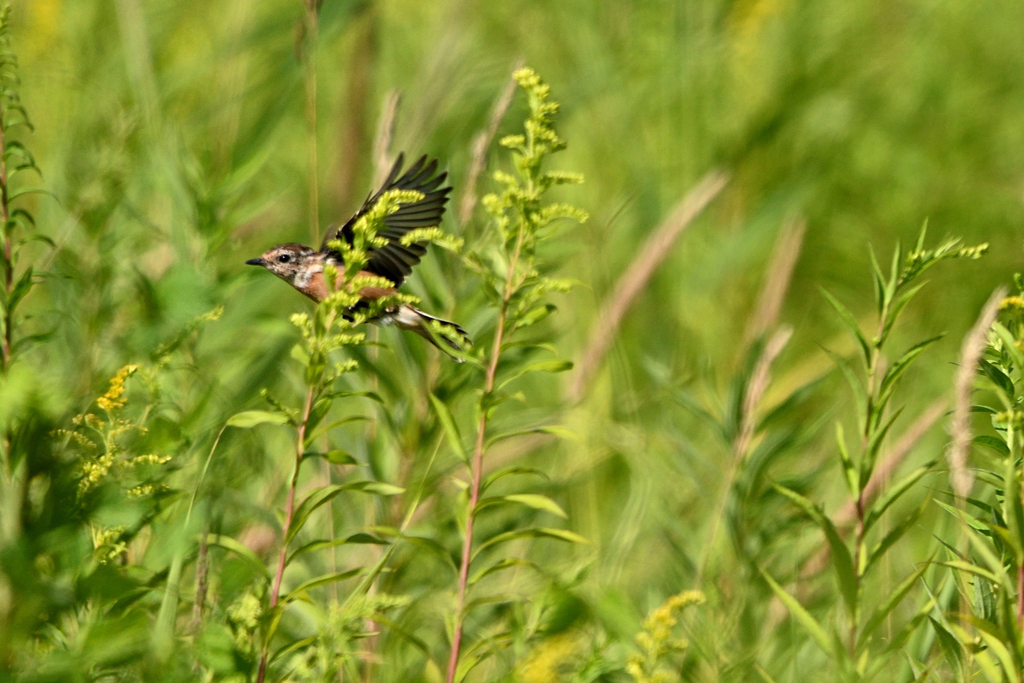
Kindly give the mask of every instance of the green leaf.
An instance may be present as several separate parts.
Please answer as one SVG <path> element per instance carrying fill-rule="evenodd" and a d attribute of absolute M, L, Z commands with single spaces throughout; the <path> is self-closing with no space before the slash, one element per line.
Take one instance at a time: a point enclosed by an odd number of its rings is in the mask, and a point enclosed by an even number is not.
<path fill-rule="evenodd" d="M 908 350 L 887 370 L 880 386 L 878 408 L 882 409 L 895 389 L 897 382 L 917 357 L 933 344 L 942 339 L 946 335 L 939 335 L 927 339 L 915 345 Z"/>
<path fill-rule="evenodd" d="M 863 535 L 866 535 L 887 509 L 923 477 L 931 472 L 932 468 L 935 464 L 934 460 L 917 468 L 889 488 L 870 506 L 865 519 Z"/>
<path fill-rule="evenodd" d="M 289 422 L 288 417 L 280 413 L 256 410 L 240 412 L 227 420 L 227 426 L 242 428 L 250 428 L 258 425 L 265 424 L 283 425 Z"/>
<path fill-rule="evenodd" d="M 331 500 L 345 490 L 345 485 L 330 485 L 315 490 L 304 499 L 294 511 L 290 525 L 285 536 L 284 543 L 286 547 L 295 537 L 302 528 L 312 513 L 318 508 Z"/>
<path fill-rule="evenodd" d="M 869 244 L 869 251 L 872 268 L 872 277 L 876 302 L 877 314 L 881 316 L 886 304 L 888 303 L 885 297 L 886 285 L 885 277 L 882 272 L 873 248 Z"/>
<path fill-rule="evenodd" d="M 29 292 L 33 284 L 32 279 L 34 269 L 30 266 L 24 271 L 15 284 L 7 300 L 6 308 L 8 314 L 12 314 L 20 303 Z"/>
<path fill-rule="evenodd" d="M 207 534 L 206 539 L 207 545 L 219 547 L 234 553 L 258 570 L 261 575 L 269 579 L 270 574 L 265 565 L 254 552 L 231 537 L 215 534 Z"/>
<path fill-rule="evenodd" d="M 830 656 L 834 656 L 831 640 L 824 630 L 803 606 L 768 574 L 762 569 L 761 574 L 774 592 L 790 613 L 825 653 Z"/>
<path fill-rule="evenodd" d="M 901 415 L 906 406 L 902 406 L 891 413 L 885 422 L 873 429 L 864 455 L 866 462 L 862 463 L 861 473 L 863 486 L 867 485 L 873 472 L 878 453 L 885 438 L 891 428 L 895 422 Z M 881 413 L 875 413 L 877 417 Z"/>
<path fill-rule="evenodd" d="M 913 297 L 924 287 L 924 282 L 909 289 L 900 295 L 891 306 L 889 312 L 887 319 L 883 323 L 881 334 L 879 338 L 879 346 L 886 341 L 891 330 L 903 310 Z"/>
<path fill-rule="evenodd" d="M 589 540 L 570 531 L 551 528 L 530 528 L 501 533 L 492 537 L 480 545 L 473 554 L 473 559 L 487 548 L 510 541 L 525 538 L 549 538 L 579 544 L 593 545 Z"/>
<path fill-rule="evenodd" d="M 469 585 L 473 585 L 488 576 L 513 567 L 526 567 L 534 569 L 542 573 L 538 566 L 530 561 L 512 557 L 504 558 L 489 566 L 479 571 L 469 579 Z"/>
<path fill-rule="evenodd" d="M 1021 562 L 1024 558 L 1024 507 L 1021 500 L 1021 490 L 1020 471 L 1017 465 L 1017 458 L 1006 458 L 1005 463 L 1005 469 L 1004 480 L 1005 484 L 1004 501 L 1004 513 L 1010 544 L 1013 549 L 1016 561 Z"/>
<path fill-rule="evenodd" d="M 325 452 L 307 452 L 303 454 L 303 459 L 314 458 L 322 458 L 333 464 L 353 464 L 357 465 L 360 464 L 352 455 L 341 449 L 335 449 Z"/>
<path fill-rule="evenodd" d="M 515 322 L 515 329 L 522 329 L 537 323 L 546 318 L 558 308 L 553 304 L 547 303 L 531 310 L 519 317 Z"/>
<path fill-rule="evenodd" d="M 429 397 L 447 438 L 449 445 L 458 457 L 464 462 L 468 460 L 465 450 L 462 445 L 462 439 L 455 422 L 450 412 L 445 404 L 433 394 L 431 393 Z"/>
<path fill-rule="evenodd" d="M 308 519 L 312 512 L 344 491 L 355 491 L 387 496 L 403 493 L 404 489 L 387 483 L 361 480 L 338 485 L 325 486 L 315 490 L 300 503 L 293 514 L 292 522 L 285 539 L 286 546 L 296 536 Z"/>
<path fill-rule="evenodd" d="M 274 652 L 270 658 L 268 663 L 272 663 L 281 657 L 285 655 L 305 648 L 316 643 L 318 639 L 318 635 L 313 635 L 301 639 L 295 640 L 283 646 Z"/>
<path fill-rule="evenodd" d="M 848 609 L 853 613 L 856 609 L 858 588 L 856 575 L 850 553 L 848 549 L 841 539 L 831 520 L 823 513 L 821 509 L 806 498 L 788 488 L 774 483 L 774 489 L 793 502 L 823 530 L 829 546 L 833 565 L 840 590 Z"/>
<path fill-rule="evenodd" d="M 874 611 L 862 629 L 858 638 L 858 644 L 856 650 L 858 654 L 870 640 L 870 638 L 877 628 L 881 626 L 886 617 L 895 609 L 917 583 L 931 564 L 931 558 L 927 561 L 921 563 L 920 567 L 899 585 Z"/>
<path fill-rule="evenodd" d="M 525 505 L 534 509 L 546 511 L 561 517 L 567 519 L 568 517 L 561 507 L 551 499 L 545 496 L 537 494 L 514 494 L 505 496 L 486 498 L 480 500 L 473 512 L 475 515 L 485 508 L 506 503 L 513 503 Z"/>
<path fill-rule="evenodd" d="M 869 555 L 864 571 L 865 576 L 870 569 L 878 560 L 882 558 L 887 550 L 891 547 L 917 522 L 924 510 L 926 503 L 918 508 L 894 526 L 872 550 Z"/>
<path fill-rule="evenodd" d="M 281 602 L 286 604 L 303 597 L 307 591 L 339 581 L 354 577 L 364 571 L 363 566 L 353 569 L 321 576 L 305 581 L 286 595 Z"/>
<path fill-rule="evenodd" d="M 573 363 L 570 361 L 562 359 L 551 360 L 534 362 L 521 367 L 500 381 L 495 388 L 495 391 L 499 391 L 512 382 L 532 372 L 549 372 L 554 373 L 563 372 L 572 369 Z"/>
<path fill-rule="evenodd" d="M 579 435 L 563 427 L 551 425 L 544 425 L 514 430 L 491 437 L 486 441 L 485 449 L 489 448 L 500 441 L 519 436 L 542 433 L 555 435 L 561 438 L 579 441 L 580 439 Z"/>
<path fill-rule="evenodd" d="M 489 475 L 483 480 L 480 491 L 481 494 L 487 490 L 490 486 L 501 479 L 506 477 L 526 474 L 538 476 L 544 479 L 548 479 L 548 475 L 539 469 L 518 465 L 514 465 L 498 469 Z"/>
<path fill-rule="evenodd" d="M 994 653 L 1008 680 L 1017 683 L 1021 682 L 1021 666 L 1007 647 L 1004 641 L 1012 642 L 1005 633 L 1001 632 L 992 624 L 984 619 L 980 619 L 972 615 L 964 615 L 960 617 L 975 627 L 979 635 L 990 651 Z"/>
<path fill-rule="evenodd" d="M 1014 364 L 1019 371 L 1024 371 L 1024 355 L 1017 346 L 1017 342 L 1012 333 L 1004 326 L 1000 322 L 995 321 L 991 328 L 1003 342 L 1003 348 L 1010 356 Z"/>
<path fill-rule="evenodd" d="M 986 377 L 992 381 L 1006 396 L 1011 402 L 1015 395 L 1015 391 L 1013 383 L 1011 379 L 999 369 L 991 363 L 984 359 L 980 359 L 979 365 Z"/>
<path fill-rule="evenodd" d="M 304 446 L 307 447 L 314 442 L 320 437 L 338 427 L 355 422 L 364 421 L 370 421 L 369 417 L 365 415 L 352 415 L 319 428 L 306 437 Z"/>
<path fill-rule="evenodd" d="M 840 369 L 854 393 L 858 414 L 859 432 L 864 433 L 867 419 L 866 408 L 868 401 L 866 389 L 849 363 L 843 358 L 829 349 L 822 347 L 826 353 Z"/>
<path fill-rule="evenodd" d="M 1002 457 L 1008 457 L 1010 454 L 1010 449 L 1002 439 L 988 435 L 978 435 L 973 438 L 972 443 L 983 446 L 995 452 Z"/>
<path fill-rule="evenodd" d="M 867 340 L 861 331 L 854 317 L 851 312 L 825 289 L 819 287 L 819 290 L 830 304 L 837 312 L 848 331 L 858 344 L 863 356 L 865 367 L 869 366 L 871 361 L 871 348 Z"/>
<path fill-rule="evenodd" d="M 836 425 L 836 438 L 846 483 L 854 501 L 860 497 L 860 484 L 858 472 L 849 455 L 846 445 L 844 431 L 841 423 L 837 420 Z"/>
<path fill-rule="evenodd" d="M 351 535 L 345 538 L 332 540 L 319 540 L 308 543 L 294 550 L 287 558 L 286 565 L 290 564 L 294 559 L 303 554 L 340 546 L 345 545 L 361 544 L 380 545 L 388 545 L 388 542 L 366 533 L 360 532 Z"/>

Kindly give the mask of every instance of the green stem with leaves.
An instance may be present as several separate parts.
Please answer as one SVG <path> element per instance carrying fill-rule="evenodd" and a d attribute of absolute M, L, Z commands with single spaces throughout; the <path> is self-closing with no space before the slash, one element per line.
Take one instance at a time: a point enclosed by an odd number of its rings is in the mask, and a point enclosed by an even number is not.
<path fill-rule="evenodd" d="M 279 599 L 280 589 L 287 558 L 289 533 L 295 508 L 295 497 L 305 445 L 306 433 L 316 390 L 316 385 L 311 385 L 308 389 L 304 404 L 301 420 L 297 429 L 295 461 L 289 485 L 285 510 L 285 519 L 282 534 L 282 542 L 271 590 L 269 605 L 272 610 L 276 607 Z M 257 678 L 257 683 L 263 683 L 267 664 L 269 642 L 264 642 Z"/>
<path fill-rule="evenodd" d="M 458 583 L 458 590 L 453 637 L 446 678 L 446 683 L 453 683 L 456 674 L 463 634 L 465 597 L 468 585 L 468 574 L 472 556 L 473 528 L 480 492 L 488 415 L 486 400 L 493 390 L 504 337 L 508 306 L 516 290 L 515 276 L 523 241 L 523 233 L 520 229 L 506 279 L 493 342 L 486 370 L 480 408 L 481 413 L 477 426 L 476 437 L 471 467 L 472 472 L 469 505 L 463 543 Z"/>

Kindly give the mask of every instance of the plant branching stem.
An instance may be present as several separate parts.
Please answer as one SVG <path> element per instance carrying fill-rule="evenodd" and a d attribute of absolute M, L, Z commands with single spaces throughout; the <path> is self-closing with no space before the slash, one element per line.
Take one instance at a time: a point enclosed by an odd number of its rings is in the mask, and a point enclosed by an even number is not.
<path fill-rule="evenodd" d="M 482 475 L 482 467 L 487 421 L 487 409 L 481 406 L 481 415 L 478 425 L 472 463 L 472 482 L 470 490 L 469 511 L 467 517 L 458 583 L 458 592 L 453 639 L 447 671 L 446 683 L 454 683 L 459 657 L 462 637 L 464 617 L 463 612 L 468 582 L 468 575 L 471 557 L 475 511 L 478 502 Z M 515 280 L 516 269 L 522 249 L 524 233 L 521 225 L 515 248 L 510 262 L 490 356 L 486 371 L 483 395 L 484 399 L 493 391 L 498 364 L 505 331 L 506 320 L 509 303 L 517 288 Z"/>
<path fill-rule="evenodd" d="M 296 441 L 296 458 L 289 487 L 286 505 L 285 520 L 282 535 L 282 543 L 271 591 L 269 605 L 272 610 L 278 604 L 280 588 L 288 552 L 288 545 L 287 541 L 295 507 L 294 502 L 305 443 L 307 427 L 313 403 L 316 387 L 312 384 L 308 390 L 303 410 L 301 422 L 298 427 Z M 269 643 L 264 643 L 262 655 L 258 672 L 257 683 L 263 683 L 266 669 Z"/>

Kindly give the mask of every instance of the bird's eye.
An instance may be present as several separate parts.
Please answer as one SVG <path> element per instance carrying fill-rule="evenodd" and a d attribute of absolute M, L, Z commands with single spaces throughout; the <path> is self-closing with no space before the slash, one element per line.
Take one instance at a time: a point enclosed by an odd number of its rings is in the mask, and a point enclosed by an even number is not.
<path fill-rule="evenodd" d="M 288 254 L 282 254 L 277 258 L 278 262 L 282 263 L 286 263 L 290 261 L 292 257 Z"/>

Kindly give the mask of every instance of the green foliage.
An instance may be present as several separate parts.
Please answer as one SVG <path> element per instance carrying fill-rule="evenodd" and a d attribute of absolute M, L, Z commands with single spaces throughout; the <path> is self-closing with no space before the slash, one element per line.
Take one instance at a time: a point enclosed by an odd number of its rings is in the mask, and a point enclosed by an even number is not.
<path fill-rule="evenodd" d="M 227 2 L 17 0 L 0 23 L 0 173 L 3 364 L 0 388 L 0 681 L 258 681 L 347 680 L 438 683 L 449 676 L 470 683 L 617 683 L 623 681 L 1016 681 L 1021 673 L 1021 420 L 1024 290 L 1008 296 L 977 371 L 970 457 L 977 484 L 966 501 L 953 496 L 942 464 L 949 442 L 943 413 L 962 339 L 992 288 L 1019 268 L 1024 205 L 1020 200 L 1023 10 L 1016 4 L 672 1 L 481 3 Z M 351 267 L 328 274 L 335 293 L 320 307 L 241 263 L 273 243 L 308 241 L 349 215 L 398 151 L 438 156 L 454 189 L 445 224 L 405 236 L 434 245 L 393 300 L 353 309 L 359 287 L 386 283 L 357 275 L 385 215 L 416 195 L 392 192 L 357 224 L 353 244 L 334 243 Z M 381 306 L 409 302 L 464 325 L 476 343 L 452 362 L 418 337 L 367 325 Z M 684 196 L 713 168 L 731 177 L 727 189 L 691 222 Z M 961 236 L 931 245 L 912 229 L 923 219 Z M 573 361 L 589 363 L 586 391 L 568 398 Z M 651 263 L 640 245 L 683 225 Z M 875 264 L 864 246 L 900 244 L 891 263 Z M 379 108 L 402 93 L 392 125 Z M 505 69 L 524 54 L 538 73 Z M 787 229 L 804 218 L 804 244 Z M 594 361 L 595 340 L 610 351 Z"/>

